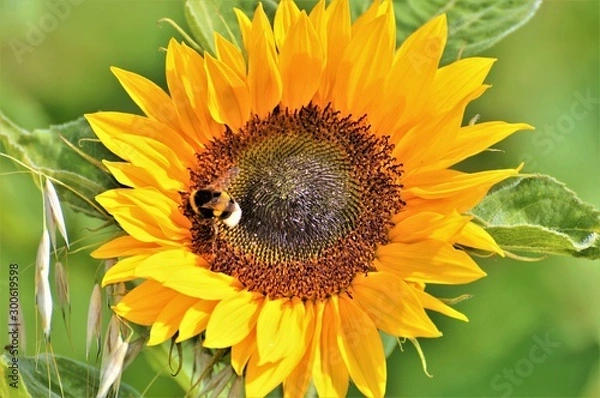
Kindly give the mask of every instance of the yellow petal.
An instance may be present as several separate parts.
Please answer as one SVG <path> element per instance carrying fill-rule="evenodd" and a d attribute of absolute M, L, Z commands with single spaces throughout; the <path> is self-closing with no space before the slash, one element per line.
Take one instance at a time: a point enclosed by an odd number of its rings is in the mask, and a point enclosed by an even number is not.
<path fill-rule="evenodd" d="M 325 64 L 324 54 L 316 32 L 304 10 L 298 18 L 295 24 L 291 26 L 284 44 L 280 49 L 279 64 L 283 84 L 282 105 L 291 109 L 297 109 L 309 102 L 319 87 L 321 77 Z"/>
<path fill-rule="evenodd" d="M 385 393 L 386 373 L 386 365 L 383 347 L 380 336 L 375 325 L 366 313 L 359 308 L 348 296 L 342 295 L 339 299 L 335 296 L 331 298 L 336 319 L 337 337 L 337 344 L 345 364 L 353 381 L 361 392 L 367 396 L 374 397 L 383 397 Z"/>
<path fill-rule="evenodd" d="M 255 330 L 252 330 L 242 341 L 232 346 L 231 351 L 231 365 L 236 373 L 241 376 L 248 361 L 252 354 L 256 353 L 256 339 Z"/>
<path fill-rule="evenodd" d="M 198 301 L 187 309 L 179 325 L 179 333 L 176 342 L 182 342 L 201 333 L 206 327 L 211 314 L 218 302 L 216 301 L 206 301 L 204 300 Z"/>
<path fill-rule="evenodd" d="M 180 201 L 181 197 L 179 189 L 190 190 L 185 185 L 181 186 L 181 182 L 165 178 L 157 178 L 157 174 L 143 167 L 136 166 L 130 163 L 122 162 L 115 162 L 103 161 L 103 163 L 117 181 L 123 185 L 135 188 L 153 188 L 163 192 L 166 197 L 174 201 Z"/>
<path fill-rule="evenodd" d="M 286 344 L 292 348 L 287 355 L 277 362 L 268 362 L 260 365 L 257 363 L 263 359 L 258 355 L 253 355 L 248 362 L 246 373 L 246 390 L 247 396 L 264 396 L 287 378 L 297 366 L 306 351 L 310 346 L 310 340 L 312 336 L 311 332 L 314 328 L 314 318 L 311 311 L 305 311 L 303 303 L 298 300 L 289 301 L 293 307 L 291 316 L 286 320 L 290 322 L 286 325 L 282 325 L 281 332 L 287 334 L 287 330 L 300 330 L 299 340 L 288 340 Z M 257 342 L 260 348 L 261 341 L 257 338 Z M 259 326 L 257 323 L 257 336 Z"/>
<path fill-rule="evenodd" d="M 251 101 L 248 89 L 245 81 L 237 75 L 235 71 L 225 63 L 206 54 L 204 65 L 208 80 L 208 107 L 212 116 L 216 121 L 227 125 L 234 131 L 242 127 L 250 117 L 251 105 Z"/>
<path fill-rule="evenodd" d="M 152 279 L 161 283 L 165 286 L 188 296 L 208 300 L 219 300 L 234 295 L 237 284 L 235 279 L 225 274 L 213 272 L 206 268 L 206 262 L 199 256 L 184 249 L 172 249 L 161 251 L 150 256 L 139 264 L 135 270 L 134 275 L 139 278 Z"/>
<path fill-rule="evenodd" d="M 191 102 L 187 95 L 185 85 L 188 80 L 183 62 L 183 55 L 181 49 L 181 45 L 173 38 L 171 38 L 168 45 L 166 57 L 166 65 L 165 65 L 167 85 L 177 113 L 179 122 L 183 133 L 187 136 L 193 133 L 196 127 L 199 123 L 195 114 L 191 106 Z"/>
<path fill-rule="evenodd" d="M 190 268 L 206 264 L 202 258 L 184 248 L 178 247 L 173 248 L 163 248 L 163 250 L 153 253 L 144 260 L 140 262 L 136 268 L 136 272 L 135 276 L 139 278 L 146 278 L 150 276 L 157 281 L 162 282 L 170 276 L 169 270 L 172 270 L 176 267 L 183 267 Z"/>
<path fill-rule="evenodd" d="M 406 182 L 409 187 L 404 191 L 425 199 L 436 199 L 454 196 L 459 193 L 462 193 L 479 199 L 483 198 L 491 186 L 507 178 L 518 174 L 518 169 L 503 169 L 472 173 L 464 173 L 452 170 L 442 170 L 429 173 L 425 173 L 411 176 Z M 418 186 L 409 186 L 418 182 Z"/>
<path fill-rule="evenodd" d="M 172 337 L 178 329 L 180 323 L 189 308 L 196 303 L 197 299 L 182 295 L 178 295 L 165 303 L 163 310 L 158 314 L 155 321 L 152 326 L 149 339 L 147 343 L 150 346 L 159 344 Z"/>
<path fill-rule="evenodd" d="M 148 117 L 162 122 L 168 125 L 178 120 L 176 111 L 170 97 L 159 87 L 151 81 L 137 74 L 115 67 L 111 67 L 111 70 L 132 99 Z"/>
<path fill-rule="evenodd" d="M 312 375 L 312 369 L 317 346 L 319 342 L 319 338 L 321 327 L 320 322 L 317 318 L 314 307 L 316 306 L 312 303 L 307 301 L 304 305 L 308 317 L 314 320 L 311 328 L 305 331 L 307 341 L 310 340 L 310 344 L 301 360 L 289 376 L 285 379 L 283 384 L 284 398 L 289 397 L 298 397 L 305 396 L 311 381 Z"/>
<path fill-rule="evenodd" d="M 242 341 L 253 329 L 257 321 L 262 302 L 258 295 L 245 291 L 241 291 L 236 294 L 230 296 L 221 301 L 215 308 L 211 316 L 206 329 L 206 338 L 204 342 L 204 346 L 210 348 L 225 348 L 230 347 Z"/>
<path fill-rule="evenodd" d="M 469 283 L 486 275 L 477 265 L 469 255 L 462 251 L 453 248 L 451 244 L 437 241 L 428 240 L 409 244 L 399 243 L 394 243 L 382 246 L 377 249 L 376 260 L 375 264 L 378 270 L 392 272 L 406 280 L 429 283 L 448 284 L 454 284 Z"/>
<path fill-rule="evenodd" d="M 294 345 L 289 342 L 297 342 L 301 341 L 303 333 L 299 328 L 305 315 L 304 310 L 304 305 L 300 302 L 296 300 L 280 299 L 274 300 L 266 299 L 259 315 L 256 327 L 257 332 L 258 360 L 257 365 L 262 365 L 268 362 L 276 362 L 289 355 L 294 351 Z"/>
<path fill-rule="evenodd" d="M 193 49 L 183 44 L 180 47 L 180 60 L 181 66 L 179 68 L 183 70 L 182 75 L 185 79 L 183 88 L 184 87 L 199 124 L 195 126 L 193 138 L 197 141 L 197 146 L 203 147 L 207 143 L 213 139 L 220 137 L 225 130 L 224 126 L 220 123 L 213 119 L 208 107 L 208 82 L 206 74 L 204 71 L 204 59 Z"/>
<path fill-rule="evenodd" d="M 418 298 L 421 304 L 426 308 L 443 314 L 447 316 L 467 322 L 468 322 L 468 318 L 463 314 L 457 311 L 445 304 L 443 302 L 420 289 L 415 287 L 410 287 L 414 293 Z"/>
<path fill-rule="evenodd" d="M 333 0 L 327 9 L 323 10 L 325 6 L 324 1 L 320 1 L 313 9 L 310 15 L 310 18 L 318 37 L 325 55 L 326 63 L 317 92 L 311 101 L 317 105 L 324 107 L 332 101 L 332 91 L 336 80 L 337 70 L 341 57 L 350 39 L 351 25 L 349 6 L 347 1 Z"/>
<path fill-rule="evenodd" d="M 135 323 L 148 326 L 154 323 L 158 315 L 169 301 L 180 294 L 176 292 L 165 288 L 161 285 L 153 281 L 145 281 L 125 295 L 121 300 L 113 309 L 119 315 Z"/>
<path fill-rule="evenodd" d="M 104 276 L 102 282 L 102 288 L 109 284 L 130 281 L 138 278 L 135 274 L 136 268 L 146 259 L 153 255 L 153 253 L 145 253 L 143 254 L 133 255 L 119 261 L 108 270 Z"/>
<path fill-rule="evenodd" d="M 448 31 L 447 26 L 447 19 L 445 13 L 433 18 L 410 35 L 402 44 L 395 57 L 394 64 L 398 69 L 404 73 L 399 77 L 412 77 L 419 81 L 418 85 L 426 83 L 426 80 L 433 80 L 436 71 L 446 43 Z M 406 82 L 411 85 L 414 82 Z"/>
<path fill-rule="evenodd" d="M 262 36 L 266 37 L 268 45 L 267 47 L 272 48 L 275 52 L 275 40 L 273 30 L 270 23 L 269 19 L 265 12 L 263 8 L 262 3 L 259 3 L 255 11 L 252 21 L 250 40 L 247 44 L 245 48 L 251 48 L 253 43 L 257 40 Z"/>
<path fill-rule="evenodd" d="M 216 273 L 200 267 L 191 267 L 187 268 L 183 267 L 173 271 L 162 283 L 166 286 L 190 296 L 200 298 L 206 300 L 219 300 L 234 295 L 236 287 L 236 280 L 224 274 Z"/>
<path fill-rule="evenodd" d="M 491 236 L 480 226 L 472 222 L 469 222 L 462 231 L 456 242 L 457 243 L 463 246 L 474 248 L 498 254 L 504 258 L 504 253 Z"/>
<path fill-rule="evenodd" d="M 359 16 L 353 24 L 352 27 L 352 35 L 353 37 L 358 34 L 360 34 L 360 31 L 368 30 L 369 25 L 373 21 L 379 16 L 379 12 L 381 4 L 381 0 L 374 0 L 366 11 L 359 15 Z"/>
<path fill-rule="evenodd" d="M 153 242 L 143 242 L 136 239 L 131 236 L 127 235 L 125 236 L 118 237 L 106 243 L 91 253 L 91 257 L 99 259 L 107 259 L 146 253 L 151 253 L 161 247 Z"/>
<path fill-rule="evenodd" d="M 219 34 L 220 33 L 215 32 L 215 41 L 217 57 L 220 60 L 231 67 L 241 79 L 244 79 L 246 72 L 246 63 L 244 57 L 239 48 Z"/>
<path fill-rule="evenodd" d="M 176 133 L 170 133 L 167 127 L 160 126 L 161 131 L 152 131 L 148 127 L 152 122 L 147 119 L 143 126 L 135 123 L 142 120 L 132 115 L 102 112 L 86 116 L 95 133 L 107 148 L 123 159 L 129 161 L 135 166 L 151 170 L 157 180 L 161 179 L 166 181 L 155 184 L 177 190 L 183 190 L 185 186 L 184 182 L 190 178 L 187 169 L 192 164 L 194 151 L 189 147 L 185 145 Z M 135 131 L 136 125 L 144 135 L 129 133 Z M 161 142 L 152 137 L 156 137 L 167 142 L 171 140 L 169 144 Z M 178 149 L 171 149 L 174 143 Z M 160 137 L 163 132 L 168 135 Z"/>
<path fill-rule="evenodd" d="M 311 381 L 311 375 L 310 370 L 312 354 L 311 351 L 307 351 L 306 354 L 288 377 L 283 382 L 283 398 L 301 397 L 305 396 Z"/>
<path fill-rule="evenodd" d="M 315 305 L 317 320 L 314 339 L 319 339 L 316 347 L 315 358 L 313 365 L 313 378 L 317 392 L 320 397 L 345 397 L 348 389 L 349 375 L 348 371 L 338 347 L 337 338 L 336 315 L 334 315 L 335 308 L 329 299 L 325 302 L 319 302 Z"/>
<path fill-rule="evenodd" d="M 431 115 L 419 119 L 417 124 L 409 128 L 405 125 L 398 130 L 392 130 L 390 142 L 396 145 L 392 153 L 394 157 L 401 159 L 406 172 L 404 178 L 418 172 L 445 157 L 457 135 L 460 129 L 465 109 L 470 102 L 484 93 L 490 86 L 480 86 L 465 97 L 461 99 L 454 108 L 443 114 L 435 116 Z"/>
<path fill-rule="evenodd" d="M 457 136 L 452 142 L 452 147 L 443 159 L 423 168 L 424 170 L 445 168 L 453 165 L 469 157 L 481 152 L 519 130 L 533 130 L 534 128 L 528 124 L 522 123 L 511 124 L 503 122 L 495 121 L 462 127 L 458 132 Z"/>
<path fill-rule="evenodd" d="M 429 109 L 432 114 L 442 114 L 453 108 L 466 96 L 482 84 L 493 64 L 497 60 L 489 58 L 483 58 L 473 57 L 460 60 L 438 69 L 434 81 L 433 94 L 430 99 Z"/>
<path fill-rule="evenodd" d="M 85 115 L 87 119 L 93 127 L 98 127 L 108 138 L 117 139 L 122 139 L 122 135 L 130 135 L 142 138 L 148 138 L 172 148 L 177 158 L 187 163 L 193 162 L 195 149 L 187 143 L 179 132 L 171 127 L 172 125 L 141 116 L 118 112 L 97 112 L 97 113 Z"/>
<path fill-rule="evenodd" d="M 266 117 L 277 106 L 281 99 L 283 88 L 281 77 L 278 66 L 274 48 L 269 48 L 269 43 L 266 34 L 257 38 L 248 50 L 249 65 L 248 78 L 248 82 L 252 103 L 252 111 L 259 117 Z"/>
<path fill-rule="evenodd" d="M 276 44 L 278 48 L 282 48 L 289 30 L 296 22 L 300 14 L 300 10 L 299 9 L 293 0 L 282 0 L 277 7 L 274 20 L 274 32 Z"/>
<path fill-rule="evenodd" d="M 344 0 L 333 0 L 326 10 L 326 38 L 323 38 L 322 33 L 317 32 L 323 44 L 323 48 L 326 53 L 326 67 L 323 74 L 321 84 L 315 97 L 315 99 L 321 106 L 325 106 L 334 99 L 332 91 L 336 81 L 339 64 L 350 40 L 351 34 L 351 19 L 348 1 Z M 316 29 L 320 27 L 315 25 Z"/>
<path fill-rule="evenodd" d="M 129 188 L 109 190 L 99 195 L 95 198 L 107 211 L 113 215 L 121 227 L 129 234 L 138 240 L 144 242 L 153 242 L 168 246 L 176 245 L 180 242 L 189 240 L 191 223 L 179 210 L 179 203 L 173 201 L 153 188 L 130 189 Z"/>
<path fill-rule="evenodd" d="M 410 288 L 399 276 L 386 272 L 373 272 L 357 276 L 352 283 L 352 295 L 356 304 L 367 314 L 379 329 L 391 335 L 411 338 L 420 337 L 440 337 L 441 333 L 429 318 L 425 312 L 422 305 Z"/>
<path fill-rule="evenodd" d="M 234 8 L 234 12 L 241 32 L 242 38 L 244 44 L 244 48 L 248 49 L 250 47 L 251 39 L 252 23 L 248 17 L 245 12 L 237 8 Z M 259 7 L 263 7 L 262 6 L 259 2 Z"/>
<path fill-rule="evenodd" d="M 377 98 L 383 88 L 384 79 L 391 65 L 395 43 L 394 38 L 390 36 L 389 24 L 391 23 L 387 15 L 383 15 L 372 21 L 365 28 L 357 31 L 348 44 L 339 65 L 333 94 L 335 107 L 345 114 L 361 115 L 368 111 L 367 107 Z"/>
<path fill-rule="evenodd" d="M 395 226 L 390 230 L 389 235 L 391 242 L 397 242 L 408 243 L 421 241 L 425 239 L 432 239 L 442 241 L 453 241 L 454 237 L 458 235 L 465 225 L 470 221 L 471 217 L 462 215 L 455 211 L 450 214 L 441 214 L 433 212 L 416 212 L 414 213 L 404 212 L 399 213 L 411 215 L 397 222 Z"/>
<path fill-rule="evenodd" d="M 428 212 L 449 213 L 455 211 L 464 213 L 470 209 L 479 202 L 479 198 L 468 195 L 464 195 L 459 193 L 453 196 L 439 199 L 426 199 L 420 198 L 408 193 L 403 195 L 403 199 L 407 203 L 406 207 L 411 209 L 411 213 L 415 214 L 421 212 Z"/>
<path fill-rule="evenodd" d="M 326 8 L 325 4 L 325 0 L 319 0 L 317 4 L 314 6 L 309 15 L 310 22 L 314 28 L 323 51 L 326 60 L 319 87 L 312 99 L 313 104 L 325 108 L 330 101 L 328 99 L 333 82 L 332 79 L 335 75 L 335 73 L 327 71 L 334 68 L 333 61 L 328 55 L 329 51 L 328 46 L 328 25 Z M 340 42 L 335 44 L 339 46 Z"/>
<path fill-rule="evenodd" d="M 150 172 L 144 168 L 130 164 L 132 163 L 122 162 L 112 162 L 104 160 L 102 163 L 104 164 L 113 176 L 119 183 L 128 187 L 136 188 L 151 187 L 158 188 L 162 190 L 164 187 L 156 185 L 157 183 Z"/>
<path fill-rule="evenodd" d="M 382 92 L 383 99 L 380 106 L 374 109 L 370 114 L 370 118 L 377 129 L 383 133 L 400 129 L 406 129 L 406 126 L 411 125 L 421 116 L 429 102 L 432 94 L 434 77 L 446 43 L 447 29 L 445 14 L 442 14 L 424 25 L 406 39 L 396 54 L 389 72 L 386 77 Z"/>
<path fill-rule="evenodd" d="M 287 377 L 288 373 L 286 372 L 287 368 L 283 365 L 286 363 L 282 360 L 274 363 L 267 363 L 263 365 L 257 365 L 257 356 L 256 353 L 251 356 L 248 362 L 245 375 L 245 392 L 248 397 L 264 397 L 276 388 Z"/>
<path fill-rule="evenodd" d="M 316 32 L 320 42 L 325 54 L 327 54 L 327 17 L 325 4 L 325 0 L 319 0 L 318 2 L 309 13 L 309 18 Z"/>
<path fill-rule="evenodd" d="M 194 107 L 196 100 L 195 96 L 197 92 L 194 85 L 199 85 L 198 80 L 194 75 L 199 75 L 203 72 L 191 69 L 191 61 L 188 56 L 189 52 L 185 51 L 184 46 L 178 43 L 175 39 L 171 39 L 168 46 L 166 61 L 166 74 L 169 91 L 174 103 L 183 134 L 188 142 L 193 145 L 196 152 L 205 145 L 208 141 L 202 128 L 206 121 L 199 120 L 199 115 Z M 204 98 L 201 99 L 205 101 L 206 96 L 204 91 Z"/>

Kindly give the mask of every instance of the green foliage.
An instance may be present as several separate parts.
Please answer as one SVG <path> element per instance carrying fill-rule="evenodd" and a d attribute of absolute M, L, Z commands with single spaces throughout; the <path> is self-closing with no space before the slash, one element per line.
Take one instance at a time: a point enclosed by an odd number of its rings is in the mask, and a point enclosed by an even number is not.
<path fill-rule="evenodd" d="M 20 374 L 20 364 L 17 362 L 11 359 L 14 358 L 4 355 L 0 357 L 0 397 L 27 398 L 31 397 L 23 380 Z"/>
<path fill-rule="evenodd" d="M 101 164 L 101 159 L 116 160 L 116 156 L 109 151 L 99 142 L 85 119 L 81 118 L 66 124 L 51 126 L 47 129 L 40 129 L 30 132 L 17 126 L 0 112 L 0 142 L 4 147 L 4 152 L 21 163 L 33 172 L 45 175 L 58 182 L 56 186 L 60 199 L 76 210 L 95 217 L 108 217 L 105 213 L 94 201 L 94 197 L 105 190 L 117 187 L 117 183 Z"/>
<path fill-rule="evenodd" d="M 466 57 L 475 55 L 492 46 L 530 20 L 541 5 L 542 0 L 458 0 L 454 1 L 442 0 L 404 0 L 394 2 L 397 25 L 397 39 L 400 43 L 405 40 L 407 36 L 434 16 L 443 13 L 447 13 L 449 28 L 449 34 L 447 46 L 441 64 L 446 64 L 459 58 L 459 56 Z"/>
<path fill-rule="evenodd" d="M 568 255 L 593 259 L 600 259 L 600 212 L 579 199 L 575 193 L 552 177 L 541 175 L 532 175 L 510 179 L 494 188 L 472 211 L 478 221 L 482 222 L 487 230 L 504 250 L 540 254 L 544 255 L 551 254 Z"/>
<path fill-rule="evenodd" d="M 403 0 L 394 2 L 398 44 L 402 43 L 415 30 L 436 15 L 447 13 L 449 28 L 449 38 L 442 62 L 446 64 L 462 56 L 469 56 L 477 54 L 493 45 L 531 19 L 541 4 L 541 0 L 459 0 L 450 2 L 446 0 Z M 233 7 L 238 8 L 251 17 L 259 1 L 237 0 L 186 0 L 185 5 L 186 19 L 194 37 L 205 51 L 215 55 L 213 32 L 218 32 L 239 45 L 240 33 Z M 351 0 L 350 5 L 352 14 L 354 18 L 361 14 L 372 4 L 372 0 Z M 272 19 L 277 2 L 272 0 L 262 2 L 266 12 Z M 318 1 L 314 0 L 302 0 L 296 2 L 300 8 L 310 11 Z"/>
<path fill-rule="evenodd" d="M 98 369 L 79 361 L 56 355 L 50 356 L 44 354 L 33 357 L 18 357 L 19 389 L 3 384 L 8 380 L 4 373 L 10 374 L 9 366 L 12 362 L 10 357 L 5 355 L 0 358 L 0 374 L 2 378 L 0 382 L 0 397 L 49 397 L 53 398 L 68 397 L 85 397 L 94 396 L 97 391 L 89 389 L 98 386 L 100 374 Z M 138 397 L 142 395 L 131 387 L 122 383 L 119 388 L 119 397 L 127 398 L 132 397 Z M 59 377 L 55 372 L 58 371 Z"/>
<path fill-rule="evenodd" d="M 397 337 L 388 334 L 382 331 L 379 331 L 380 336 L 382 341 L 386 358 L 390 356 L 398 346 L 398 342 Z"/>

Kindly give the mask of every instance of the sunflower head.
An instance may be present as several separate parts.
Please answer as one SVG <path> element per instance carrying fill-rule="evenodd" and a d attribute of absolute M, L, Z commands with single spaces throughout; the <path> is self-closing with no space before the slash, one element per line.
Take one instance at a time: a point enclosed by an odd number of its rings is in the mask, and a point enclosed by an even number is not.
<path fill-rule="evenodd" d="M 409 338 L 441 336 L 424 310 L 433 310 L 464 321 L 466 317 L 426 292 L 426 283 L 457 284 L 470 282 L 485 275 L 462 248 L 467 247 L 503 254 L 490 236 L 464 213 L 478 203 L 492 185 L 517 173 L 516 168 L 468 174 L 448 168 L 528 125 L 489 122 L 461 127 L 466 105 L 485 91 L 483 81 L 494 60 L 474 57 L 438 68 L 447 33 L 445 15 L 432 19 L 395 49 L 395 21 L 392 1 L 377 1 L 352 24 L 347 0 L 321 1 L 310 12 L 302 11 L 290 0 L 281 1 L 272 27 L 260 4 L 251 20 L 239 11 L 237 15 L 243 38 L 242 50 L 216 34 L 216 56 L 202 55 L 171 39 L 166 57 L 167 93 L 144 77 L 118 69 L 112 70 L 146 116 L 106 112 L 86 116 L 98 136 L 124 162 L 104 162 L 124 187 L 100 194 L 96 199 L 112 214 L 125 233 L 92 253 L 96 258 L 121 258 L 104 276 L 103 285 L 133 281 L 130 292 L 113 308 L 122 318 L 151 327 L 149 344 L 158 344 L 176 335 L 177 343 L 201 335 L 204 348 L 229 348 L 234 372 L 244 376 L 247 396 L 263 396 L 282 382 L 286 396 L 303 395 L 312 380 L 320 396 L 346 395 L 350 378 L 366 396 L 384 396 L 386 378 L 385 356 L 378 331 Z"/>
<path fill-rule="evenodd" d="M 195 188 L 218 186 L 228 191 L 228 196 L 238 201 L 242 217 L 232 228 L 216 228 L 214 222 L 188 207 L 185 213 L 192 225 L 192 248 L 195 253 L 210 256 L 210 270 L 234 276 L 248 289 L 257 291 L 272 299 L 297 297 L 303 300 L 325 299 L 346 290 L 356 274 L 366 273 L 371 269 L 377 246 L 388 242 L 388 231 L 392 224 L 390 218 L 401 209 L 400 186 L 401 166 L 390 156 L 393 146 L 388 143 L 388 138 L 373 136 L 363 119 L 341 118 L 339 113 L 310 104 L 295 111 L 276 108 L 264 118 L 254 117 L 236 133 L 228 129 L 219 140 L 211 143 L 198 156 L 197 166 L 191 172 L 191 180 Z M 223 186 L 220 175 L 234 169 L 238 171 L 234 179 Z M 183 207 L 191 198 L 183 194 Z"/>

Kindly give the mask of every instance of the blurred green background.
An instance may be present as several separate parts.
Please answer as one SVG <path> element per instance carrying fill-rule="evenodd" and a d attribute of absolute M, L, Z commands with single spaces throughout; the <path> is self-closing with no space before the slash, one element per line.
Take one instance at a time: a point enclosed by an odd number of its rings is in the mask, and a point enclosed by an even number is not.
<path fill-rule="evenodd" d="M 555 257 L 532 263 L 495 259 L 479 260 L 489 277 L 468 286 L 431 289 L 441 297 L 453 297 L 468 292 L 476 297 L 457 306 L 470 317 L 470 324 L 431 315 L 446 336 L 439 339 L 422 341 L 432 379 L 423 374 L 417 354 L 409 343 L 402 352 L 396 351 L 388 360 L 388 396 L 600 396 L 600 288 L 599 262 Z M 599 1 L 554 1 L 548 0 L 533 20 L 484 54 L 499 59 L 486 81 L 495 86 L 468 108 L 466 119 L 481 113 L 481 120 L 525 121 L 537 127 L 535 132 L 521 132 L 497 146 L 505 151 L 487 153 L 465 163 L 467 169 L 511 167 L 526 160 L 525 171 L 549 174 L 564 182 L 584 200 L 600 208 L 600 60 Z M 169 26 L 157 26 L 156 21 L 167 16 L 185 26 L 181 1 L 82 1 L 62 2 L 61 19 L 55 26 L 43 18 L 52 10 L 49 2 L 1 0 L 0 36 L 2 40 L 0 71 L 0 109 L 21 126 L 32 129 L 65 122 L 98 110 L 138 111 L 109 71 L 111 64 L 142 74 L 164 87 L 164 54 L 159 51 L 175 33 Z M 8 264 L 20 264 L 20 297 L 26 322 L 27 354 L 33 354 L 40 350 L 40 332 L 34 307 L 34 262 L 42 227 L 42 198 L 31 177 L 5 159 L 0 159 L 0 308 L 8 302 L 7 290 Z M 56 307 L 53 323 L 54 352 L 83 360 L 88 300 L 94 283 L 101 277 L 101 263 L 89 258 L 89 250 L 82 250 L 65 260 L 69 272 L 72 304 L 71 338 Z M 174 383 L 163 365 L 163 376 L 151 384 L 156 372 L 145 355 L 124 372 L 123 380 L 150 396 L 181 396 L 184 392 Z M 91 235 L 99 223 L 66 210 L 68 231 L 72 242 Z M 0 324 L 5 324 L 5 309 L 0 310 Z M 41 23 L 47 31 L 33 32 Z M 15 47 L 15 38 L 26 46 Z M 88 239 L 74 248 L 90 243 Z"/>

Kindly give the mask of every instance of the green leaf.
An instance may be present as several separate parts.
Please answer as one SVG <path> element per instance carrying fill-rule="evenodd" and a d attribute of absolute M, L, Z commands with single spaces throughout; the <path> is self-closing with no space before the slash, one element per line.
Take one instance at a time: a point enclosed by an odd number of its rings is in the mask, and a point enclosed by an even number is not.
<path fill-rule="evenodd" d="M 44 175 L 53 179 L 61 200 L 75 210 L 95 217 L 110 218 L 94 200 L 94 197 L 105 190 L 119 187 L 114 179 L 103 167 L 99 159 L 119 160 L 99 142 L 84 117 L 62 125 L 52 126 L 48 129 L 37 129 L 31 132 L 18 127 L 0 112 L 0 143 L 4 148 L 3 152 L 20 162 L 35 173 Z"/>
<path fill-rule="evenodd" d="M 13 361 L 12 358 L 19 359 L 16 357 L 11 357 L 7 355 L 2 355 L 0 358 L 0 397 L 25 398 L 32 397 L 24 383 L 20 371 L 20 365 L 17 361 Z"/>
<path fill-rule="evenodd" d="M 453 1 L 443 0 L 395 0 L 394 4 L 398 44 L 402 43 L 411 33 L 435 16 L 446 13 L 448 18 L 449 36 L 442 64 L 446 64 L 457 59 L 461 53 L 463 57 L 475 55 L 492 46 L 531 19 L 541 4 L 541 0 L 457 0 Z M 213 31 L 218 32 L 239 45 L 240 33 L 233 7 L 239 8 L 247 15 L 251 17 L 259 1 L 239 0 L 186 0 L 184 9 L 187 21 L 194 37 L 204 49 L 214 55 L 215 51 L 214 46 Z M 372 4 L 372 0 L 350 0 L 350 8 L 354 20 Z M 262 2 L 266 12 L 272 21 L 277 4 L 276 0 L 267 0 Z M 318 1 L 315 0 L 296 0 L 299 8 L 310 11 Z"/>
<path fill-rule="evenodd" d="M 397 24 L 397 42 L 402 42 L 415 30 L 433 17 L 443 13 L 447 14 L 449 29 L 449 37 L 442 61 L 443 65 L 458 59 L 459 55 L 466 57 L 475 55 L 492 46 L 531 19 L 541 4 L 541 0 L 457 0 L 453 1 L 443 0 L 404 0 L 402 1 L 394 1 L 394 6 Z"/>
<path fill-rule="evenodd" d="M 60 356 L 50 356 L 45 353 L 34 357 L 16 357 L 18 369 L 17 373 L 19 389 L 3 384 L 6 380 L 13 381 L 8 377 L 16 372 L 11 372 L 14 368 L 12 357 L 3 354 L 0 361 L 0 374 L 3 378 L 0 382 L 0 397 L 43 397 L 60 398 L 61 396 L 74 398 L 81 397 L 95 396 L 99 380 L 100 370 L 85 363 Z M 141 397 L 140 393 L 128 385 L 121 383 L 119 389 L 119 397 Z M 56 371 L 57 370 L 60 377 L 60 383 Z M 61 392 L 61 383 L 64 396 Z"/>
<path fill-rule="evenodd" d="M 382 331 L 379 331 L 380 337 L 381 338 L 384 349 L 385 357 L 389 357 L 398 346 L 398 341 L 397 337 L 388 334 Z"/>
<path fill-rule="evenodd" d="M 494 187 L 482 201 L 472 210 L 473 214 L 504 250 L 511 252 L 535 253 L 544 255 L 555 254 L 594 259 L 600 258 L 600 212 L 579 199 L 574 192 L 550 176 L 540 175 L 529 175 L 510 179 Z"/>

